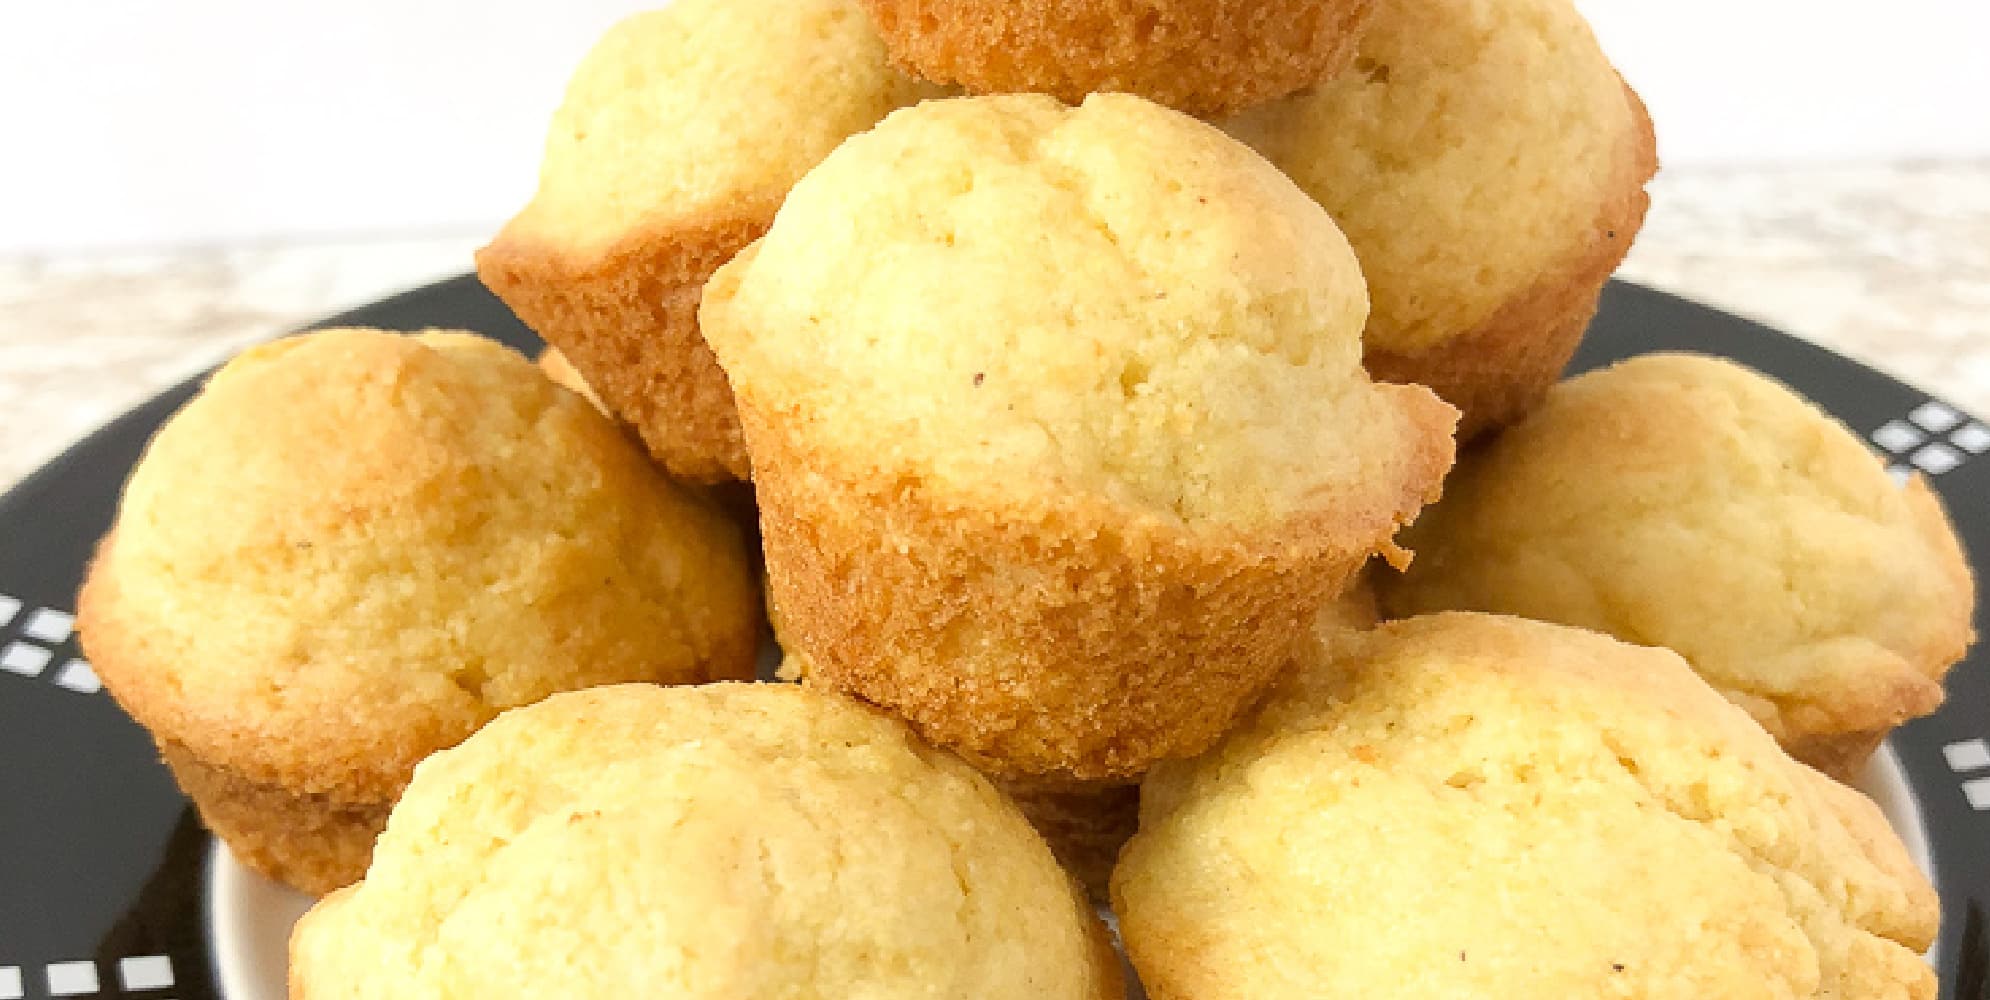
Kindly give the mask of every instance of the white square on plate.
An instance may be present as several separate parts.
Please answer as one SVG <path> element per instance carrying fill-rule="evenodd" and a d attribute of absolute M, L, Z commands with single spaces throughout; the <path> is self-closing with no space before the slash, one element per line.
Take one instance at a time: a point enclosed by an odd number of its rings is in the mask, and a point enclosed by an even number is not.
<path fill-rule="evenodd" d="M 1876 444 L 1890 452 L 1899 453 L 1905 452 L 1925 441 L 1925 434 L 1911 425 L 1899 420 L 1892 420 L 1883 425 L 1872 433 L 1871 438 Z"/>
<path fill-rule="evenodd" d="M 49 994 L 56 997 L 89 995 L 99 992 L 99 980 L 95 964 L 89 960 L 50 964 L 46 969 Z"/>
<path fill-rule="evenodd" d="M 1945 444 L 1937 442 L 1920 449 L 1911 456 L 1910 460 L 1915 466 L 1932 475 L 1940 475 L 1953 469 L 1963 462 L 1963 456 L 1954 449 Z"/>
<path fill-rule="evenodd" d="M 1962 787 L 1966 798 L 1972 809 L 1979 811 L 1990 811 L 1990 778 L 1977 778 L 1964 782 Z"/>
<path fill-rule="evenodd" d="M 87 660 L 79 658 L 71 658 L 59 669 L 54 678 L 54 682 L 61 687 L 80 694 L 94 694 L 102 689 L 102 683 Z"/>
<path fill-rule="evenodd" d="M 1909 418 L 1916 424 L 1932 433 L 1940 433 L 1948 430 L 1961 422 L 1961 415 L 1947 405 L 1937 401 L 1930 401 L 1917 407 L 1909 414 Z"/>
<path fill-rule="evenodd" d="M 1943 753 L 1949 767 L 1958 773 L 1990 768 L 1990 745 L 1983 739 L 1971 739 L 1952 743 L 1943 747 Z"/>
<path fill-rule="evenodd" d="M 50 608 L 42 608 L 31 614 L 22 626 L 22 632 L 29 637 L 50 644 L 58 644 L 64 642 L 74 629 L 74 616 L 66 612 Z"/>
<path fill-rule="evenodd" d="M 21 969 L 17 967 L 0 967 L 0 1000 L 20 1000 L 24 995 L 24 986 Z"/>
<path fill-rule="evenodd" d="M 31 677 L 39 675 L 52 657 L 51 651 L 28 643 L 16 642 L 0 648 L 0 670 Z"/>
<path fill-rule="evenodd" d="M 176 985 L 170 958 L 164 954 L 123 958 L 118 965 L 120 980 L 124 991 L 140 991 L 165 989 Z"/>

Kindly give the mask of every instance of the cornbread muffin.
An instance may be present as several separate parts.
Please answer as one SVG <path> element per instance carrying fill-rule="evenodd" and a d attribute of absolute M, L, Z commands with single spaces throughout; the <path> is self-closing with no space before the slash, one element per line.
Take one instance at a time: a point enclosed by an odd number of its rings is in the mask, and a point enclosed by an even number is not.
<path fill-rule="evenodd" d="M 565 689 L 636 680 L 676 683 L 751 676 L 759 622 L 755 586 L 737 530 L 719 514 L 668 483 L 633 443 L 577 396 L 555 387 L 510 349 L 470 334 L 331 330 L 281 340 L 238 356 L 160 430 L 130 478 L 113 530 L 103 541 L 79 600 L 84 650 L 112 694 L 148 730 L 207 823 L 250 869 L 315 894 L 359 878 L 381 824 L 419 759 L 461 740 L 499 712 Z"/>
<path fill-rule="evenodd" d="M 1657 168 L 1653 134 L 1642 103 L 1620 79 L 1570 0 L 1425 0 L 1379 5 L 1353 71 L 1307 92 L 1245 113 L 1224 126 L 1270 158 L 1332 214 L 1359 256 L 1373 303 L 1365 335 L 1368 369 L 1379 379 L 1426 384 L 1464 411 L 1461 438 L 1517 420 L 1559 376 L 1594 313 L 1600 289 L 1631 245 L 1649 203 L 1643 186 Z"/>
<path fill-rule="evenodd" d="M 1972 641 L 1973 583 L 1962 550 L 1933 492 L 1919 479 L 1897 486 L 1854 434 L 1786 389 L 1730 361 L 1686 355 L 1648 355 L 1553 388 L 1539 411 L 1460 464 L 1446 495 L 1410 536 L 1418 555 L 1406 576 L 1384 580 L 1384 605 L 1395 616 L 1450 608 L 1495 611 L 1585 627 L 1679 652 L 1715 688 L 1748 711 L 1795 757 L 1848 780 L 1890 729 L 1941 704 L 1943 675 Z"/>
<path fill-rule="evenodd" d="M 611 413 L 592 387 L 558 348 L 549 346 L 543 350 L 537 360 L 537 365 L 545 376 L 556 384 L 580 395 L 598 410 L 612 417 Z"/>
<path fill-rule="evenodd" d="M 366 880 L 320 902 L 298 925 L 291 940 L 290 995 L 294 1000 L 554 994 L 582 1000 L 651 996 L 739 999 L 813 997 L 1119 1000 L 1124 984 L 1101 923 L 1009 801 L 959 760 L 923 745 L 899 722 L 853 702 L 787 685 L 724 684 L 690 689 L 629 685 L 565 694 L 503 716 L 459 747 L 425 761 L 393 815 Z"/>
<path fill-rule="evenodd" d="M 1332 654 L 1289 676 L 1254 718 L 1201 759 L 1158 766 L 1144 784 L 1140 826 L 1112 880 L 1123 941 L 1155 1000 L 1322 997 L 1934 998 L 1935 976 L 1920 956 L 1937 932 L 1937 899 L 1871 801 L 1789 758 L 1742 712 L 1721 701 L 1670 651 L 1629 646 L 1594 633 L 1494 615 L 1444 614 L 1343 635 Z"/>
<path fill-rule="evenodd" d="M 637 428 L 653 455 L 674 475 L 700 483 L 749 478 L 749 467 L 727 383 L 699 334 L 696 317 L 701 287 L 715 268 L 764 231 L 790 186 L 844 138 L 873 124 L 886 113 L 933 91 L 887 67 L 882 41 L 853 0 L 678 0 L 664 9 L 636 15 L 613 27 L 581 64 L 553 121 L 535 198 L 477 256 L 478 275 L 531 327 L 562 351 L 613 412 Z"/>
<path fill-rule="evenodd" d="M 1074 103 L 1095 92 L 1130 92 L 1194 114 L 1226 114 L 1282 96 L 1338 74 L 1353 59 L 1356 42 L 1375 5 L 1373 0 L 1151 0 L 1138 4 L 1093 0 L 862 0 L 879 27 L 895 63 L 926 79 L 961 84 L 974 93 L 1044 92 Z"/>
<path fill-rule="evenodd" d="M 1451 460 L 1454 411 L 1423 388 L 1372 384 L 1358 363 L 1365 299 L 1356 262 L 1327 215 L 1267 163 L 1211 127 L 1132 95 L 1096 95 L 1077 108 L 1031 95 L 928 101 L 847 142 L 797 185 L 767 236 L 719 271 L 707 288 L 701 321 L 735 388 L 754 461 L 769 577 L 785 640 L 811 663 L 811 679 L 886 707 L 995 777 L 1109 782 L 1137 777 L 1156 759 L 1199 753 L 1266 687 L 1326 600 L 1435 493 Z"/>

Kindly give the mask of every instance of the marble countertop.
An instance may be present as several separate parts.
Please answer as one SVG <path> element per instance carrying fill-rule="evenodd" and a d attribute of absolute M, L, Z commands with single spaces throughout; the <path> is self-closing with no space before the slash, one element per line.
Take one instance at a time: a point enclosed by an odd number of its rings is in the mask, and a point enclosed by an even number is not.
<path fill-rule="evenodd" d="M 1653 209 L 1621 276 L 1758 319 L 1863 361 L 1979 415 L 1990 415 L 1990 162 L 1672 171 L 1653 182 Z M 0 257 L 0 489 L 12 483 L 118 413 L 247 345 L 385 294 L 463 271 L 484 232 L 444 232 L 322 242 L 286 242 L 163 251 Z"/>

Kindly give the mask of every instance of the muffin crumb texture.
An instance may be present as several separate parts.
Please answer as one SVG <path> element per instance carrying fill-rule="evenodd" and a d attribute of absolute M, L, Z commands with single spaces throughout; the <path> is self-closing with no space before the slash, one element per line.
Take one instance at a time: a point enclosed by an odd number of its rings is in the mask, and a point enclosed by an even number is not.
<path fill-rule="evenodd" d="M 925 78 L 962 85 L 976 94 L 1029 92 L 1049 94 L 1073 103 L 1098 92 L 1128 92 L 1195 115 L 1233 112 L 1298 90 L 1340 73 L 1354 56 L 1355 44 L 1376 6 L 1373 0 L 1149 0 L 1138 4 L 1060 0 L 863 0 L 876 21 L 896 63 Z"/>

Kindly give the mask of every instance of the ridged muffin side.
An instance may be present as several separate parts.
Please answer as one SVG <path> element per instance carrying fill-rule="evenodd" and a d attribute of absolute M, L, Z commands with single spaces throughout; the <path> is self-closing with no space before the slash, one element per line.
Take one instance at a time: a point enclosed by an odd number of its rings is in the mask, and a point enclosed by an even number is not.
<path fill-rule="evenodd" d="M 1094 92 L 1129 92 L 1193 114 L 1225 114 L 1281 97 L 1341 73 L 1354 57 L 1356 43 L 1377 5 L 1373 0 L 1151 0 L 1138 4 L 1101 0 L 862 0 L 879 25 L 895 64 L 926 79 L 963 85 L 970 93 L 1045 93 L 1075 104 Z"/>

